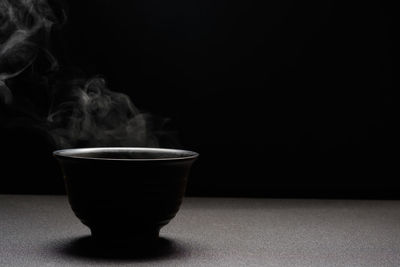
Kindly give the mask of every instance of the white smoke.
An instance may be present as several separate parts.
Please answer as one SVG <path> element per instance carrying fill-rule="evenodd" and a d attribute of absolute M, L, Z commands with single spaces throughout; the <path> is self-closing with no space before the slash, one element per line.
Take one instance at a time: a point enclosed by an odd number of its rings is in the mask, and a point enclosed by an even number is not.
<path fill-rule="evenodd" d="M 68 81 L 67 92 L 64 92 L 60 99 L 53 99 L 52 103 L 59 103 L 51 106 L 47 117 L 43 119 L 46 129 L 54 140 L 58 148 L 63 148 L 89 146 L 147 146 L 154 147 L 158 146 L 157 140 L 151 132 L 151 126 L 147 120 L 148 116 L 140 112 L 132 103 L 127 95 L 111 91 L 106 85 L 106 81 L 98 76 L 89 80 L 75 79 Z M 62 25 L 66 18 L 64 10 L 58 10 L 57 17 L 46 0 L 0 0 L 0 97 L 5 105 L 11 105 L 13 98 L 12 90 L 7 81 L 13 78 L 18 80 L 20 74 L 28 69 L 33 72 L 37 71 L 32 67 L 38 56 L 45 56 L 54 75 L 59 70 L 57 61 L 48 50 L 50 35 L 53 25 Z M 53 84 L 47 84 L 47 89 L 53 97 L 60 97 L 57 93 L 57 85 L 64 82 L 54 80 Z M 49 73 L 35 73 L 34 77 L 45 77 Z"/>
<path fill-rule="evenodd" d="M 89 146 L 147 146 L 154 147 L 158 146 L 157 140 L 150 130 L 145 114 L 141 113 L 133 104 L 127 95 L 111 91 L 107 87 L 104 79 L 97 77 L 87 81 L 77 80 L 73 86 L 70 100 L 62 103 L 48 117 L 48 122 L 52 125 L 51 134 L 60 147 L 65 147 Z"/>
<path fill-rule="evenodd" d="M 7 80 L 16 77 L 34 63 L 41 46 L 35 39 L 38 35 L 43 35 L 42 40 L 47 40 L 52 26 L 57 20 L 48 4 L 46 0 L 1 0 L 0 3 L 0 90 L 0 96 L 6 104 L 12 103 L 12 93 L 10 89 L 7 85 Z"/>

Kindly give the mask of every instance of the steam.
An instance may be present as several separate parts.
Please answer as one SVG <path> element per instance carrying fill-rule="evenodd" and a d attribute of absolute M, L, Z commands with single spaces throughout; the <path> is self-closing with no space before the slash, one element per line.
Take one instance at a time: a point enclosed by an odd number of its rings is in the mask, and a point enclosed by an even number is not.
<path fill-rule="evenodd" d="M 125 94 L 113 92 L 107 88 L 105 80 L 99 77 L 95 77 L 87 81 L 78 80 L 74 81 L 71 99 L 61 104 L 54 113 L 50 114 L 47 119 L 53 128 L 50 132 L 60 147 L 75 147 L 84 144 L 88 146 L 158 146 L 157 140 L 151 132 L 145 115 L 139 112 L 139 111 Z"/>
<path fill-rule="evenodd" d="M 0 90 L 0 96 L 6 104 L 12 103 L 12 93 L 6 82 L 9 79 L 17 76 L 29 67 L 35 60 L 41 47 L 37 40 L 38 35 L 43 35 L 41 40 L 47 41 L 49 36 L 50 31 L 53 24 L 59 22 L 45 0 L 1 0 L 0 3 Z"/>
<path fill-rule="evenodd" d="M 46 130 L 53 139 L 58 148 L 64 148 L 90 146 L 158 146 L 157 140 L 151 132 L 151 125 L 148 121 L 148 115 L 139 112 L 127 95 L 111 91 L 102 77 L 95 77 L 90 79 L 72 79 L 61 87 L 67 87 L 67 93 L 59 94 L 58 87 L 62 81 L 54 81 L 45 85 L 50 93 L 54 98 L 47 116 L 43 120 Z M 51 30 L 54 25 L 62 25 L 66 17 L 64 10 L 58 10 L 57 16 L 46 0 L 0 0 L 0 104 L 12 105 L 13 101 L 12 85 L 8 82 L 12 79 L 18 79 L 21 74 L 27 71 L 34 71 L 33 65 L 40 56 L 44 56 L 50 64 L 48 70 L 36 73 L 35 77 L 46 77 L 49 73 L 60 74 L 60 68 L 56 60 L 48 50 Z M 55 77 L 63 75 L 52 75 Z"/>

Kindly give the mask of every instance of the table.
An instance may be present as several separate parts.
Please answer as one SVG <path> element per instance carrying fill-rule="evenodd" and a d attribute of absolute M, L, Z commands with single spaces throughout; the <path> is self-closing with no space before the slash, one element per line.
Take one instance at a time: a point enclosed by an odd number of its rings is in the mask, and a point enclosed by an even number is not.
<path fill-rule="evenodd" d="M 131 257 L 107 256 L 89 253 L 82 244 L 88 241 L 89 230 L 81 224 L 71 211 L 65 196 L 4 195 L 0 195 L 0 266 L 185 266 L 382 266 L 400 266 L 400 201 L 376 200 L 344 200 L 213 198 L 185 198 L 181 209 L 175 218 L 161 230 L 162 244 L 160 251 L 152 255 L 136 255 Z"/>

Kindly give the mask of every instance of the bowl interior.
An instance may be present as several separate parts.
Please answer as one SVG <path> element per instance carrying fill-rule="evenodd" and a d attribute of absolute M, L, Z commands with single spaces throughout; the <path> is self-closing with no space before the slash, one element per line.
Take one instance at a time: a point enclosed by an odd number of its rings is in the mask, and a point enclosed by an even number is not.
<path fill-rule="evenodd" d="M 137 148 L 110 147 L 106 148 L 89 148 L 67 149 L 55 151 L 54 154 L 56 156 L 72 158 L 94 159 L 111 160 L 151 160 L 186 159 L 195 158 L 199 155 L 195 152 L 184 150 L 173 149 L 151 148 Z"/>

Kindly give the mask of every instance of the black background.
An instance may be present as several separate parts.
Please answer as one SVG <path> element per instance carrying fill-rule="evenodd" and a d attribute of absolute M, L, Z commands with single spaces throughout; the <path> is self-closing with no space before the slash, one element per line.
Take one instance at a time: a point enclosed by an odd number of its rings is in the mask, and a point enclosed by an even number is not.
<path fill-rule="evenodd" d="M 102 74 L 113 90 L 127 93 L 139 109 L 170 120 L 169 128 L 177 132 L 178 147 L 198 151 L 201 155 L 192 170 L 187 195 L 309 197 L 398 197 L 400 192 L 396 186 L 396 180 L 399 174 L 395 164 L 394 154 L 398 147 L 396 126 L 398 119 L 393 86 L 392 7 L 384 2 L 374 1 L 355 2 L 323 1 L 269 1 L 153 0 L 119 1 L 104 0 L 73 1 L 68 2 L 68 21 L 64 28 L 54 33 L 53 51 L 63 65 L 78 67 L 89 75 Z M 37 122 L 16 108 L 2 107 L 1 120 L 3 124 L 1 143 L 3 157 L 0 193 L 63 193 L 61 174 L 55 161 L 51 156 L 54 146 L 44 133 L 36 127 Z M 36 105 L 37 112 L 44 112 L 46 104 L 40 105 L 43 92 L 29 84 L 29 90 L 22 90 Z"/>

